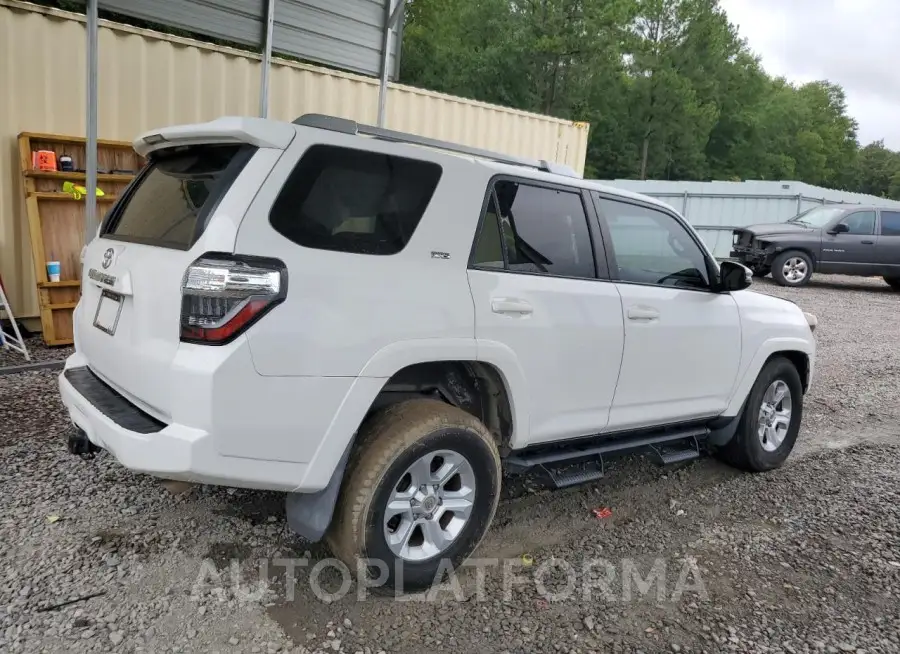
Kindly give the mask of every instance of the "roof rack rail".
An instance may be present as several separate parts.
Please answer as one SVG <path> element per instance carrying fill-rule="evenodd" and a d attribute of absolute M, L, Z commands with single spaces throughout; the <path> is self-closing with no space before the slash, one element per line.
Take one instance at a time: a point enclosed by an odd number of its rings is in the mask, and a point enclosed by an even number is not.
<path fill-rule="evenodd" d="M 394 142 L 414 144 L 477 157 L 502 163 L 523 166 L 568 177 L 582 178 L 575 170 L 568 166 L 545 160 L 535 160 L 514 156 L 417 135 L 358 123 L 353 120 L 321 114 L 304 114 L 293 121 L 293 124 L 339 132 L 354 135 L 363 135 Z"/>

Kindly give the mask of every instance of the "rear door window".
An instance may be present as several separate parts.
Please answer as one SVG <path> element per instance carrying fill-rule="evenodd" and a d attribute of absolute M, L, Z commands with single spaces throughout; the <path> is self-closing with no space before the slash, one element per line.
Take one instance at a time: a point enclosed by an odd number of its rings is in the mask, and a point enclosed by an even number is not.
<path fill-rule="evenodd" d="M 486 210 L 481 230 L 473 253 L 472 264 L 480 268 L 504 268 L 511 272 L 578 278 L 596 278 L 596 268 L 587 218 L 580 193 L 560 190 L 507 180 L 495 182 Z"/>
<path fill-rule="evenodd" d="M 375 255 L 391 255 L 400 252 L 412 237 L 431 199 L 441 176 L 441 166 L 431 162 L 336 146 L 314 145 L 307 150 L 287 180 L 271 210 L 270 221 L 274 229 L 293 242 L 305 247 L 351 253 Z"/>
<path fill-rule="evenodd" d="M 900 236 L 900 212 L 896 211 L 881 211 L 881 235 L 886 236 Z"/>
<path fill-rule="evenodd" d="M 186 250 L 190 249 L 202 234 L 215 207 L 257 148 L 246 145 L 197 145 L 164 150 L 152 155 L 147 168 L 141 172 L 120 203 L 110 212 L 101 230 L 101 234 L 112 239 Z"/>

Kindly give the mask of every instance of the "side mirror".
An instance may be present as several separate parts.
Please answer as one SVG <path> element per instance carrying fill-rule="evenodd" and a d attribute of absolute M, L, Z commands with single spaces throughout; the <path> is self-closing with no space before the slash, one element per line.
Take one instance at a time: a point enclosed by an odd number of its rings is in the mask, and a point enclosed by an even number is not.
<path fill-rule="evenodd" d="M 719 284 L 719 289 L 724 292 L 739 291 L 747 288 L 752 284 L 753 276 L 752 270 L 742 264 L 732 261 L 727 260 L 720 263 Z"/>
<path fill-rule="evenodd" d="M 835 235 L 843 233 L 849 233 L 849 226 L 845 223 L 839 223 L 832 228 L 828 233 Z"/>

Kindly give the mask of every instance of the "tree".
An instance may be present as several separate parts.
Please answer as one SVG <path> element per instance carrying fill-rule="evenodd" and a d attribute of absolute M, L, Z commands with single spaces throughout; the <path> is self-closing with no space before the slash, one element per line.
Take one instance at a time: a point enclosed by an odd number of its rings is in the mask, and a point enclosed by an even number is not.
<path fill-rule="evenodd" d="M 703 151 L 718 114 L 716 106 L 700 94 L 688 74 L 697 63 L 690 49 L 686 47 L 691 37 L 691 31 L 710 5 L 702 0 L 640 0 L 633 28 L 635 37 L 630 69 L 635 80 L 633 114 L 638 124 L 641 151 L 640 178 L 645 179 L 650 170 L 657 176 L 671 177 L 672 165 L 680 169 L 675 175 L 698 176 L 705 172 L 705 158 Z"/>
<path fill-rule="evenodd" d="M 859 149 L 856 122 L 849 116 L 843 88 L 825 80 L 797 86 L 768 76 L 715 0 L 409 0 L 401 76 L 407 83 L 476 99 L 591 123 L 585 168 L 587 176 L 683 179 L 788 179 L 887 196 L 900 196 L 900 156 L 878 143 Z"/>
<path fill-rule="evenodd" d="M 900 154 L 885 147 L 883 140 L 879 140 L 866 146 L 860 150 L 856 160 L 855 173 L 855 187 L 860 192 L 882 197 L 900 198 L 900 189 L 897 185 L 900 181 Z"/>

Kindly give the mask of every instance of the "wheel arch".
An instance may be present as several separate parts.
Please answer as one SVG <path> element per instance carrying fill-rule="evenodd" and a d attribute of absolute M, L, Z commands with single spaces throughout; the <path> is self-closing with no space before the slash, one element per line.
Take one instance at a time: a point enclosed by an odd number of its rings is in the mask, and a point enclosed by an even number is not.
<path fill-rule="evenodd" d="M 417 363 L 406 366 L 392 374 L 373 401 L 364 420 L 388 406 L 410 399 L 421 397 L 430 397 L 459 408 L 479 419 L 492 434 L 499 448 L 508 447 L 518 423 L 513 407 L 513 396 L 507 378 L 497 366 L 491 363 L 475 360 L 438 360 Z"/>
<path fill-rule="evenodd" d="M 732 398 L 723 416 L 732 417 L 740 414 L 751 388 L 765 365 L 774 357 L 781 356 L 792 362 L 799 371 L 804 393 L 809 389 L 813 372 L 813 358 L 815 351 L 814 343 L 797 337 L 785 337 L 766 341 L 757 351 L 735 388 Z"/>
<path fill-rule="evenodd" d="M 779 356 L 788 359 L 795 367 L 799 373 L 804 394 L 809 390 L 810 381 L 809 377 L 810 373 L 810 355 L 805 352 L 797 350 L 784 350 L 775 352 L 769 356 L 763 364 L 763 367 L 772 359 Z"/>
<path fill-rule="evenodd" d="M 772 260 L 773 266 L 776 258 L 791 252 L 800 252 L 808 256 L 812 263 L 813 272 L 816 272 L 819 260 L 817 255 L 809 244 L 801 244 L 795 245 L 787 244 L 783 244 L 781 251 L 776 253 Z"/>
<path fill-rule="evenodd" d="M 434 398 L 461 409 L 481 420 L 493 436 L 500 453 L 505 455 L 521 420 L 528 420 L 517 407 L 514 386 L 518 382 L 520 390 L 524 380 L 513 378 L 495 363 L 480 361 L 473 357 L 464 359 L 444 358 L 409 363 L 392 372 L 389 377 L 360 377 L 356 379 L 311 461 L 306 478 L 286 499 L 288 522 L 293 531 L 314 542 L 321 539 L 330 524 L 349 460 L 358 444 L 357 435 L 362 426 L 388 406 L 414 398 Z M 408 351 L 398 361 L 408 358 Z"/>
<path fill-rule="evenodd" d="M 797 368 L 804 394 L 809 388 L 812 371 L 812 359 L 810 353 L 802 349 L 784 349 L 772 351 L 760 361 L 759 367 L 751 368 L 741 381 L 749 379 L 749 384 L 744 389 L 744 383 L 737 391 L 728 409 L 725 413 L 710 424 L 711 432 L 709 442 L 717 447 L 721 447 L 727 444 L 735 434 L 737 429 L 752 387 L 764 367 L 773 359 L 779 357 L 787 359 Z"/>

